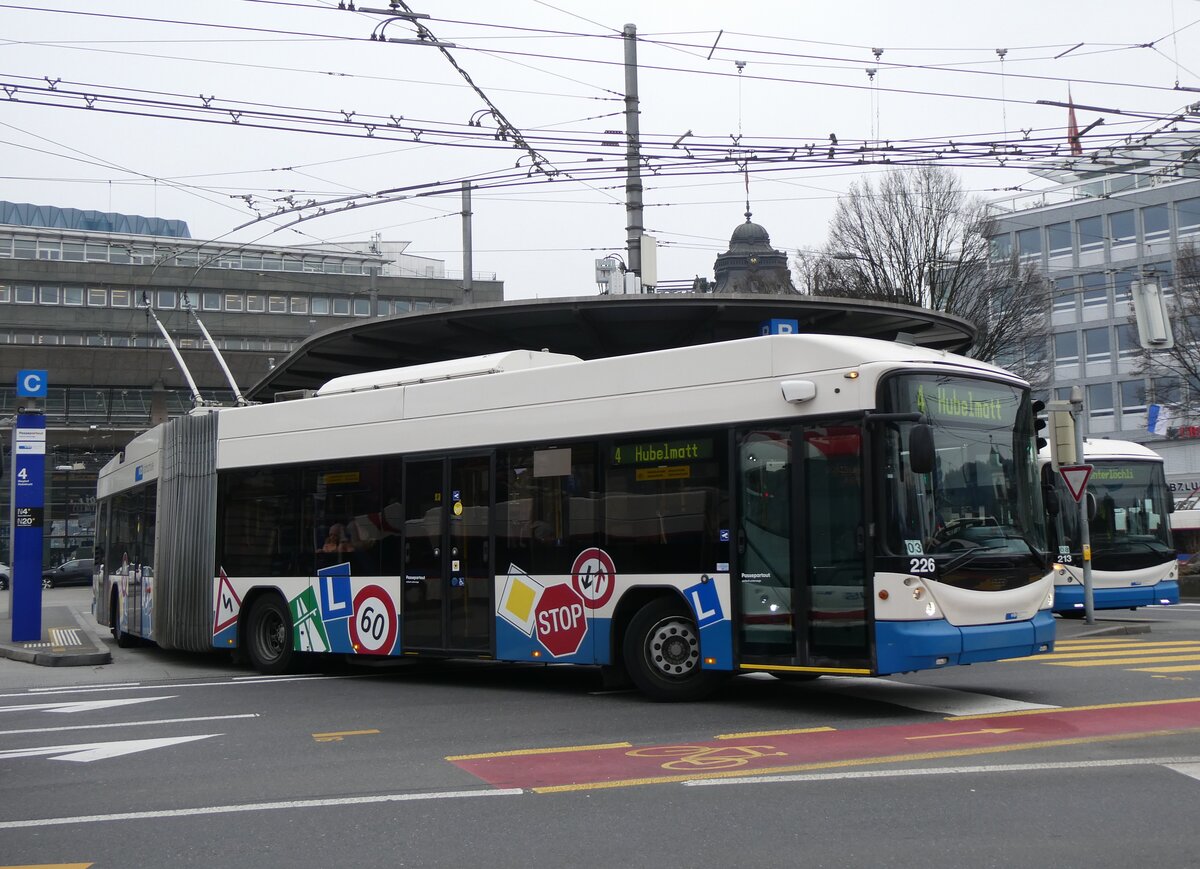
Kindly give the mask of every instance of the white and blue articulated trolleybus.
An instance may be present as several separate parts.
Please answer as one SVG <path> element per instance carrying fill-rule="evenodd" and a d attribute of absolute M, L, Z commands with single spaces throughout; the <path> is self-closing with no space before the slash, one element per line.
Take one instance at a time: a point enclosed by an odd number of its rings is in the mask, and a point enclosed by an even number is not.
<path fill-rule="evenodd" d="M 700 698 L 731 674 L 760 670 L 793 677 L 888 674 L 1038 654 L 1054 648 L 1053 596 L 1028 384 L 1000 369 L 949 353 L 898 343 L 831 335 L 782 335 L 588 361 L 557 354 L 517 351 L 334 379 L 308 398 L 181 416 L 140 436 L 101 471 L 95 611 L 122 644 L 137 636 L 174 649 L 239 649 L 263 673 L 282 673 L 300 653 L 473 658 L 596 665 L 624 672 L 653 699 Z"/>
<path fill-rule="evenodd" d="M 1085 438 L 1083 462 L 1092 466 L 1086 491 L 1094 609 L 1133 609 L 1144 606 L 1177 604 L 1179 600 L 1178 563 L 1171 532 L 1172 495 L 1166 481 L 1162 456 L 1141 444 L 1120 440 Z M 1086 610 L 1079 508 L 1060 475 L 1052 470 L 1049 448 L 1043 448 L 1040 459 L 1047 492 L 1049 537 L 1053 559 L 1054 611 L 1065 616 L 1082 616 Z"/>

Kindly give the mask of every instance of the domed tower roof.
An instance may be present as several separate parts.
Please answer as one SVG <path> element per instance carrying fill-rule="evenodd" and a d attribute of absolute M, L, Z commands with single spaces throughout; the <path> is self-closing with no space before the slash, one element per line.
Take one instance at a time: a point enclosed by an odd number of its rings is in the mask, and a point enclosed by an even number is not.
<path fill-rule="evenodd" d="M 764 252 L 771 251 L 769 234 L 764 227 L 750 221 L 751 213 L 746 211 L 746 221 L 735 228 L 730 241 L 730 252 L 742 252 L 742 248 L 759 250 Z"/>
<path fill-rule="evenodd" d="M 762 226 L 751 221 L 751 211 L 747 208 L 745 222 L 736 227 L 731 236 L 729 250 L 718 256 L 714 267 L 715 277 L 714 293 L 742 293 L 783 294 L 794 293 L 795 289 L 792 283 L 786 254 L 772 248 L 767 230 Z"/>

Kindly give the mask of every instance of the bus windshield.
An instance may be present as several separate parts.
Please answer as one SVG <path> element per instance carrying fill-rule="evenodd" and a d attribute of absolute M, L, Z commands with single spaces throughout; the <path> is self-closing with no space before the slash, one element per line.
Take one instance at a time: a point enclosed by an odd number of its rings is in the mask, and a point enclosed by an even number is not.
<path fill-rule="evenodd" d="M 886 519 L 885 541 L 893 555 L 934 555 L 943 569 L 977 555 L 1023 555 L 1041 558 L 1046 549 L 1046 530 L 1038 483 L 1032 411 L 1026 390 L 1002 383 L 930 374 L 896 376 L 885 390 L 889 413 L 922 413 L 933 431 L 936 457 L 932 473 L 915 473 L 910 466 L 908 448 L 913 422 L 889 423 L 884 430 L 883 499 Z"/>
<path fill-rule="evenodd" d="M 1091 460 L 1093 467 L 1087 486 L 1089 500 L 1094 501 L 1094 517 L 1089 524 L 1090 541 L 1093 551 L 1093 564 L 1097 569 L 1116 570 L 1147 566 L 1175 557 L 1169 527 L 1168 506 L 1171 496 L 1165 481 L 1162 465 L 1156 462 L 1111 461 Z M 1080 551 L 1079 509 L 1059 476 L 1056 483 L 1060 505 L 1056 522 L 1062 522 L 1062 539 L 1071 552 Z"/>

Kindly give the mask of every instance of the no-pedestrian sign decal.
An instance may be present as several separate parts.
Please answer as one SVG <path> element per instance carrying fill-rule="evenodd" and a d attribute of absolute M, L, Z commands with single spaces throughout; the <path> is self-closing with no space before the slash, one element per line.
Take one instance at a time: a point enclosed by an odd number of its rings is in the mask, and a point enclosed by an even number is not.
<path fill-rule="evenodd" d="M 1080 466 L 1060 467 L 1060 473 L 1071 495 L 1076 502 L 1080 502 L 1094 466 L 1088 465 L 1078 465 Z"/>

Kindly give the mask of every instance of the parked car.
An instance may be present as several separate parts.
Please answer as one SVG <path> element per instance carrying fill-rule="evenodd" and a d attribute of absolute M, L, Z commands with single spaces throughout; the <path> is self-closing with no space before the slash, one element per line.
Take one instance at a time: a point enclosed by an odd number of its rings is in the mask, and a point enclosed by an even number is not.
<path fill-rule="evenodd" d="M 11 579 L 11 571 L 8 565 L 0 562 L 0 592 L 8 589 Z"/>
<path fill-rule="evenodd" d="M 91 585 L 93 576 L 94 559 L 77 559 L 68 561 L 56 568 L 43 571 L 42 586 L 47 589 L 58 586 L 77 585 Z"/>

